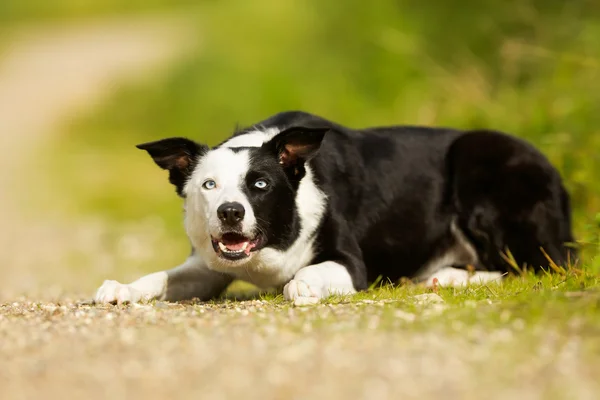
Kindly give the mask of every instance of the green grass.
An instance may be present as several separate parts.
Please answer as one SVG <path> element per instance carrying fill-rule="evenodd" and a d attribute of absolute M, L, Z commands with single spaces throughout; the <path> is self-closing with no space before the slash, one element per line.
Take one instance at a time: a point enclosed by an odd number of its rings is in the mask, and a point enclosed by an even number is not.
<path fill-rule="evenodd" d="M 567 293 L 600 293 L 600 276 L 583 269 L 571 268 L 570 270 L 562 269 L 554 273 L 546 273 L 537 275 L 530 271 L 514 274 L 484 285 L 472 285 L 465 287 L 446 287 L 439 285 L 433 288 L 428 288 L 420 284 L 405 282 L 398 284 L 381 283 L 372 285 L 369 289 L 352 296 L 333 296 L 323 301 L 323 304 L 333 304 L 359 302 L 366 300 L 375 301 L 407 300 L 421 294 L 432 293 L 437 294 L 448 303 L 459 305 L 469 301 L 480 301 L 484 300 L 497 301 L 511 299 L 529 301 L 533 296 L 547 300 L 562 296 Z M 282 299 L 281 295 L 274 292 L 257 292 L 249 295 L 246 285 L 237 283 L 229 289 L 226 299 L 259 298 L 263 300 L 276 301 Z"/>
<path fill-rule="evenodd" d="M 250 292 L 246 286 L 237 284 L 221 299 L 199 303 L 194 300 L 179 302 L 183 306 L 198 310 L 208 307 L 218 311 L 214 314 L 226 319 L 258 301 L 259 307 L 272 314 L 276 321 L 275 328 L 283 332 L 287 330 L 301 331 L 307 322 L 327 332 L 332 329 L 360 333 L 371 330 L 382 331 L 432 331 L 441 334 L 461 334 L 473 328 L 488 332 L 505 328 L 522 336 L 526 326 L 534 336 L 540 334 L 540 329 L 568 336 L 575 334 L 588 338 L 595 337 L 600 331 L 600 276 L 584 271 L 572 270 L 567 272 L 537 276 L 532 273 L 527 273 L 484 285 L 472 285 L 464 287 L 443 287 L 427 288 L 422 285 L 407 283 L 400 285 L 380 285 L 351 296 L 333 296 L 323 300 L 317 305 L 300 308 L 317 311 L 301 314 L 290 324 L 290 310 L 296 308 L 276 292 Z M 259 327 L 268 321 L 254 318 L 252 323 Z M 159 308 L 165 308 L 164 303 L 153 301 L 153 305 Z M 344 322 L 351 321 L 351 326 L 345 326 Z M 125 304 L 116 308 L 131 307 Z M 273 325 L 273 320 L 269 318 L 268 323 Z"/>
<path fill-rule="evenodd" d="M 294 318 L 290 318 L 293 306 L 276 293 L 258 293 L 250 297 L 246 291 L 238 298 L 232 293 L 224 299 L 207 303 L 183 302 L 184 306 L 199 307 L 213 307 L 222 318 L 239 314 L 240 310 L 248 309 L 248 300 L 257 299 L 261 301 L 259 306 L 271 314 L 268 320 L 252 318 L 252 327 L 259 329 L 267 323 L 282 334 L 286 332 L 303 332 L 310 323 L 312 334 L 328 336 L 337 331 L 362 335 L 368 332 L 401 332 L 405 335 L 418 332 L 426 332 L 445 337 L 466 337 L 472 341 L 489 340 L 499 333 L 509 336 L 508 341 L 518 336 L 521 348 L 525 351 L 525 343 L 533 344 L 542 339 L 544 334 L 556 335 L 560 341 L 567 341 L 574 336 L 580 337 L 597 347 L 600 342 L 591 340 L 600 333 L 600 278 L 596 275 L 580 271 L 567 273 L 539 276 L 527 274 L 507 278 L 502 284 L 474 285 L 462 288 L 440 287 L 430 289 L 420 285 L 406 284 L 399 286 L 382 285 L 352 296 L 335 296 L 321 301 L 320 305 L 308 307 Z M 432 294 L 436 299 L 430 302 Z"/>

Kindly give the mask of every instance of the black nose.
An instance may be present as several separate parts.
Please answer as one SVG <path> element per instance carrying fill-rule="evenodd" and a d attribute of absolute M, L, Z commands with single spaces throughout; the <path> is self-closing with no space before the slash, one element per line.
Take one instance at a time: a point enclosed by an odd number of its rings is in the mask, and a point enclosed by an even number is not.
<path fill-rule="evenodd" d="M 245 214 L 245 210 L 241 203 L 234 202 L 227 202 L 229 203 L 224 203 L 218 207 L 217 212 L 219 219 L 224 223 L 230 225 L 234 225 L 238 223 L 243 219 Z"/>

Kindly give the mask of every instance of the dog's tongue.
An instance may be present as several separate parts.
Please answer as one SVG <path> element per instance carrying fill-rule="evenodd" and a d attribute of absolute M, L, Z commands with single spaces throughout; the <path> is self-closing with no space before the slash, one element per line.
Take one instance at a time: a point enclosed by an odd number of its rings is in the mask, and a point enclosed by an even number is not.
<path fill-rule="evenodd" d="M 224 242 L 225 246 L 230 250 L 237 251 L 241 251 L 244 247 L 244 246 L 247 242 L 245 241 L 243 242 L 238 242 L 232 243 Z"/>
<path fill-rule="evenodd" d="M 222 237 L 221 241 L 229 250 L 238 251 L 243 250 L 244 246 L 248 244 L 248 240 L 241 235 L 231 234 L 227 234 Z"/>

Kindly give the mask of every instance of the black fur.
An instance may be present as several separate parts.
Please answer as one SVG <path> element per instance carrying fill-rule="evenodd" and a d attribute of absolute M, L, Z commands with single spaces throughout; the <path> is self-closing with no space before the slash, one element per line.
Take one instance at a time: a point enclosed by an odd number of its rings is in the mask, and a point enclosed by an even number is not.
<path fill-rule="evenodd" d="M 281 167 L 274 149 L 269 146 L 250 149 L 251 167 L 246 175 L 243 190 L 253 208 L 259 229 L 265 240 L 264 245 L 280 250 L 284 250 L 290 246 L 298 235 L 300 230 L 300 224 L 299 217 L 295 208 L 295 195 L 298 184 L 298 179 L 289 179 L 286 169 Z M 258 189 L 253 185 L 259 178 L 266 180 L 269 184 L 265 190 Z"/>
<path fill-rule="evenodd" d="M 566 245 L 572 241 L 569 200 L 558 173 L 541 153 L 528 143 L 503 133 L 406 126 L 381 127 L 353 130 L 313 115 L 301 112 L 285 112 L 258 123 L 258 127 L 303 128 L 329 128 L 319 152 L 310 162 L 319 185 L 329 198 L 328 208 L 318 233 L 319 250 L 314 262 L 337 261 L 348 267 L 357 289 L 363 289 L 380 276 L 391 281 L 415 276 L 427 261 L 447 250 L 454 242 L 450 229 L 453 219 L 476 248 L 481 263 L 475 269 L 508 272 L 513 270 L 500 254 L 510 249 L 519 265 L 526 265 L 538 271 L 549 265 L 541 248 L 559 265 L 566 265 L 575 252 Z M 287 206 L 274 219 L 297 229 L 297 222 L 289 221 L 291 201 L 286 199 Z"/>
<path fill-rule="evenodd" d="M 244 181 L 243 190 L 253 208 L 259 230 L 263 238 L 261 246 L 268 246 L 275 249 L 284 250 L 290 246 L 298 236 L 300 229 L 300 220 L 295 205 L 295 198 L 299 183 L 305 174 L 305 163 L 314 157 L 320 146 L 327 129 L 312 129 L 292 127 L 281 132 L 272 140 L 257 148 L 237 148 L 237 151 L 248 150 L 250 154 L 250 167 Z M 268 181 L 268 186 L 264 189 L 257 189 L 254 184 L 259 178 Z"/>
<path fill-rule="evenodd" d="M 175 186 L 177 194 L 181 197 L 184 197 L 183 189 L 186 183 L 194 169 L 200 157 L 209 149 L 207 145 L 197 143 L 191 140 L 184 138 L 170 138 L 141 144 L 135 146 L 139 149 L 147 151 L 157 165 L 161 168 L 169 171 L 169 181 Z"/>
<path fill-rule="evenodd" d="M 544 249 L 548 256 L 558 264 L 568 263 L 568 249 L 565 244 L 573 241 L 570 224 L 570 208 L 567 194 L 556 171 L 545 158 L 532 145 L 497 132 L 476 131 L 471 132 L 456 140 L 450 148 L 447 159 L 452 194 L 451 200 L 458 217 L 459 225 L 477 247 L 484 263 L 494 269 L 503 270 L 505 263 L 497 250 L 509 250 L 518 262 L 523 262 L 535 268 L 548 265 L 548 261 L 540 248 Z"/>

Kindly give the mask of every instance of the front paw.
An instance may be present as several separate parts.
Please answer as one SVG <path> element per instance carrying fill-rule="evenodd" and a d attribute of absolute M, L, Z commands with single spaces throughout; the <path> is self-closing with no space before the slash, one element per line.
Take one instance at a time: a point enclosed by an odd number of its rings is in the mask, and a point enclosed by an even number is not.
<path fill-rule="evenodd" d="M 320 291 L 313 287 L 303 280 L 294 279 L 285 285 L 283 292 L 284 298 L 289 301 L 293 301 L 295 306 L 300 306 L 313 305 L 318 303 L 322 297 Z"/>
<path fill-rule="evenodd" d="M 94 299 L 96 303 L 104 304 L 109 303 L 115 304 L 113 303 L 121 304 L 125 302 L 134 303 L 140 302 L 143 298 L 143 293 L 127 284 L 122 284 L 113 280 L 106 280 L 97 291 Z"/>

